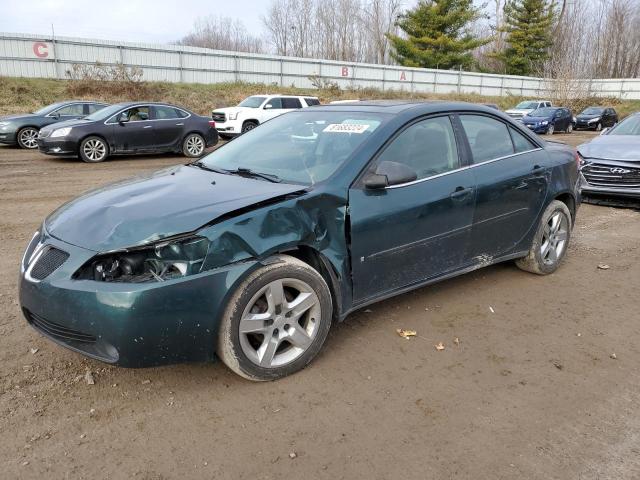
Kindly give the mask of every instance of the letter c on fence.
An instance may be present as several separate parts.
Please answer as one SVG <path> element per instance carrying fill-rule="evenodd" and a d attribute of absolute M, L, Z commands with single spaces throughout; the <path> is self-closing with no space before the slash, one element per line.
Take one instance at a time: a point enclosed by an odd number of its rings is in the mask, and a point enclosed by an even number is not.
<path fill-rule="evenodd" d="M 48 49 L 48 45 L 46 43 L 42 42 L 34 42 L 33 47 L 33 51 L 36 57 L 41 58 L 47 58 L 49 55 Z"/>
<path fill-rule="evenodd" d="M 347 66 L 343 67 L 342 66 L 341 72 L 341 76 L 344 77 L 349 77 L 349 67 L 345 67 Z"/>

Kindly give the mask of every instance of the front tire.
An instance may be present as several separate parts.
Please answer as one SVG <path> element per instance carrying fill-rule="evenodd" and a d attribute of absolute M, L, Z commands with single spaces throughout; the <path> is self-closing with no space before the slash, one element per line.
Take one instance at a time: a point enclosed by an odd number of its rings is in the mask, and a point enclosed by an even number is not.
<path fill-rule="evenodd" d="M 17 134 L 17 142 L 20 148 L 27 149 L 35 149 L 38 147 L 37 140 L 39 130 L 34 127 L 26 127 L 19 130 Z"/>
<path fill-rule="evenodd" d="M 596 126 L 596 131 L 598 132 L 602 131 L 602 123 L 600 122 L 598 122 Z"/>
<path fill-rule="evenodd" d="M 573 125 L 571 122 L 567 127 L 566 132 L 567 134 L 571 134 L 573 131 Z"/>
<path fill-rule="evenodd" d="M 543 214 L 530 249 L 526 257 L 516 260 L 516 265 L 522 270 L 541 275 L 547 275 L 557 270 L 566 253 L 571 234 L 572 220 L 570 212 L 566 204 L 558 200 L 554 200 L 546 209 Z"/>
<path fill-rule="evenodd" d="M 552 124 L 550 124 L 547 130 L 547 135 L 553 135 L 555 130 L 554 125 Z"/>
<path fill-rule="evenodd" d="M 232 295 L 223 316 L 218 334 L 217 355 L 232 371 L 245 378 L 256 381 L 274 380 L 297 372 L 311 362 L 319 352 L 328 334 L 332 320 L 332 301 L 330 291 L 322 276 L 306 263 L 287 255 L 278 255 L 268 264 L 258 269 L 241 282 Z"/>
<path fill-rule="evenodd" d="M 205 139 L 199 134 L 193 133 L 188 135 L 184 140 L 182 150 L 184 156 L 192 158 L 196 158 L 200 157 L 204 153 L 206 146 Z"/>
<path fill-rule="evenodd" d="M 258 123 L 253 121 L 245 121 L 242 126 L 241 133 L 245 133 L 256 128 L 258 125 Z"/>
<path fill-rule="evenodd" d="M 105 140 L 96 136 L 90 136 L 80 142 L 79 155 L 81 160 L 87 163 L 98 163 L 103 161 L 109 156 L 109 148 Z"/>

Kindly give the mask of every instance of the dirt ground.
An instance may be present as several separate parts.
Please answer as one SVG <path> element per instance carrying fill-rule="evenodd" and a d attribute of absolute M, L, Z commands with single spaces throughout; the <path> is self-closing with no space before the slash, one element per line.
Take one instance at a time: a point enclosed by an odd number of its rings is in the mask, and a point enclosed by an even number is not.
<path fill-rule="evenodd" d="M 274 479 L 279 478 L 336 479 L 640 479 L 640 288 L 640 212 L 587 205 L 582 205 L 567 259 L 558 272 L 545 278 L 525 273 L 505 263 L 388 300 L 353 315 L 333 329 L 321 355 L 309 368 L 287 379 L 267 384 L 250 383 L 230 373 L 222 364 L 195 364 L 136 370 L 108 367 L 50 343 L 27 325 L 18 309 L 16 283 L 21 253 L 41 221 L 55 207 L 83 191 L 114 180 L 186 161 L 176 156 L 122 158 L 95 166 L 0 146 L 0 478 Z M 396 328 L 416 329 L 419 336 L 408 341 L 396 335 Z M 556 135 L 555 139 L 577 144 L 590 134 Z M 96 383 L 90 386 L 83 377 L 89 368 Z M 445 351 L 433 348 L 442 340 Z"/>

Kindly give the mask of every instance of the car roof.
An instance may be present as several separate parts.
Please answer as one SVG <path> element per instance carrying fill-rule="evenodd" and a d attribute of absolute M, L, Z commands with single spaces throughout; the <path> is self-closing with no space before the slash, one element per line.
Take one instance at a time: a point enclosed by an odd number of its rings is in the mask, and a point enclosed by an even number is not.
<path fill-rule="evenodd" d="M 314 106 L 314 111 L 322 110 L 329 111 L 358 111 L 378 113 L 386 113 L 397 114 L 414 109 L 419 110 L 424 114 L 435 113 L 440 111 L 471 110 L 486 112 L 497 113 L 495 109 L 482 105 L 464 102 L 457 102 L 437 100 L 427 100 L 423 101 L 409 100 L 364 100 L 332 104 Z"/>
<path fill-rule="evenodd" d="M 296 95 L 274 94 L 254 94 L 256 95 L 251 95 L 251 97 L 272 97 L 293 98 L 316 98 L 317 100 L 317 97 L 310 95 Z"/>
<path fill-rule="evenodd" d="M 136 101 L 138 102 L 120 102 L 116 104 L 112 104 L 115 106 L 120 106 L 125 107 L 130 106 L 147 105 L 166 106 L 184 109 L 183 107 L 179 107 L 175 105 L 163 102 Z"/>

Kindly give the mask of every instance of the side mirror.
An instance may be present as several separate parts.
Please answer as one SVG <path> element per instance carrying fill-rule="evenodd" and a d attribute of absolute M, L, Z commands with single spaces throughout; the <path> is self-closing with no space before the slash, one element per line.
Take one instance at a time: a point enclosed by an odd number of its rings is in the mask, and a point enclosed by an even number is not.
<path fill-rule="evenodd" d="M 417 173 L 405 164 L 389 161 L 382 161 L 377 167 L 374 173 L 367 175 L 364 180 L 365 189 L 382 189 L 389 186 L 398 185 L 414 181 L 417 179 Z"/>
<path fill-rule="evenodd" d="M 271 104 L 266 104 L 264 107 L 264 109 L 272 109 L 273 107 L 273 105 Z"/>
<path fill-rule="evenodd" d="M 127 116 L 126 112 L 123 112 L 118 116 L 117 120 L 119 124 L 127 123 L 129 120 L 128 116 Z"/>

